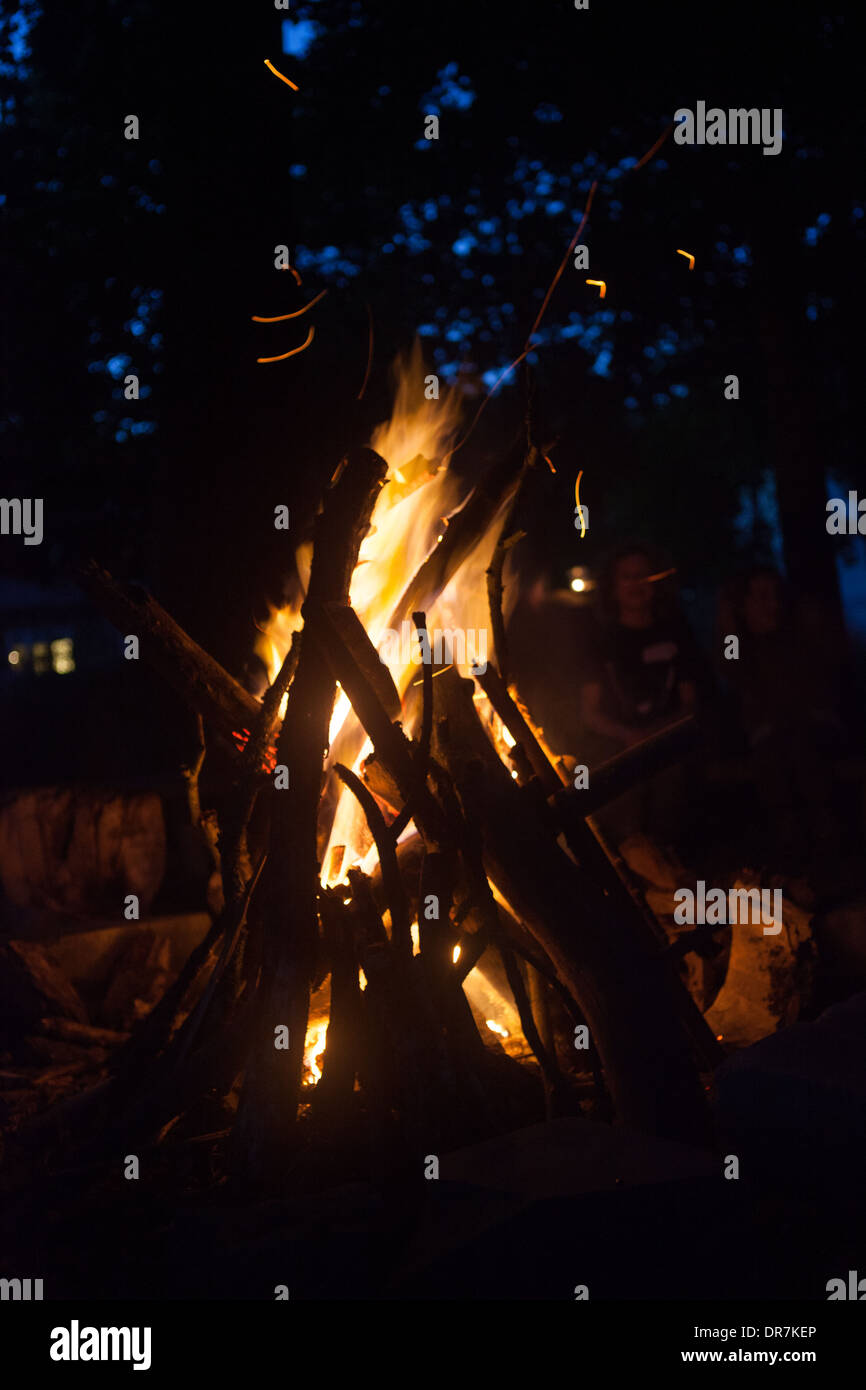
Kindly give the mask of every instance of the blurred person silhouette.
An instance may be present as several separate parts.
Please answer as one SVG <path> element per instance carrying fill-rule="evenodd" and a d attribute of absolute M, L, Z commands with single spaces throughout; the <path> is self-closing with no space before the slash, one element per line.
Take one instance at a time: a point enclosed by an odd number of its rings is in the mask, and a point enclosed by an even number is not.
<path fill-rule="evenodd" d="M 669 565 L 649 547 L 630 543 L 614 553 L 602 578 L 593 635 L 586 651 L 580 689 L 580 711 L 584 733 L 582 758 L 590 768 L 649 737 L 686 714 L 696 712 L 706 665 L 678 605 Z M 658 843 L 668 845 L 678 837 L 688 799 L 684 766 L 679 764 L 664 770 L 604 808 L 598 819 L 603 828 L 618 842 L 637 832 L 646 832 Z"/>
<path fill-rule="evenodd" d="M 841 716 L 841 651 L 817 604 L 805 598 L 794 605 L 779 572 L 768 564 L 755 564 L 734 580 L 720 602 L 720 653 L 728 633 L 739 637 L 739 659 L 722 660 L 723 673 L 736 695 L 760 803 L 767 818 L 771 851 L 779 871 L 787 874 L 817 864 L 839 845 L 839 827 L 832 809 L 833 787 L 831 760 L 844 750 L 846 733 Z"/>

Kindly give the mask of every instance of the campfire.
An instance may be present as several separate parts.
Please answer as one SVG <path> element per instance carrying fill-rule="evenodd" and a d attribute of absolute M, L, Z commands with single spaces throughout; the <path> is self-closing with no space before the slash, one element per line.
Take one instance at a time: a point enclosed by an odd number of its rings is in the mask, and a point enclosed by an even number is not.
<path fill-rule="evenodd" d="M 81 580 L 123 633 L 138 633 L 142 651 L 196 710 L 203 739 L 185 774 L 196 815 L 203 750 L 221 744 L 233 760 L 231 793 L 202 821 L 221 872 L 223 900 L 206 935 L 165 995 L 117 1054 L 107 1091 L 94 1100 L 119 1128 L 159 1138 L 204 1097 L 221 1097 L 231 1116 L 230 1164 L 257 1178 L 275 1174 L 301 1140 L 364 1153 L 386 1167 L 421 1161 L 424 1155 L 543 1115 L 589 1113 L 699 1143 L 707 1133 L 704 1075 L 718 1061 L 719 1045 L 685 985 L 675 953 L 593 820 L 594 809 L 670 759 L 689 732 L 686 720 L 594 772 L 591 787 L 574 775 L 575 760 L 552 755 L 511 679 L 505 631 L 517 589 L 513 559 L 522 538 L 513 521 L 520 494 L 549 463 L 530 437 L 522 438 L 472 486 L 452 463 L 462 445 L 459 397 L 426 398 L 418 348 L 399 370 L 392 418 L 337 464 L 311 531 L 297 546 L 290 601 L 263 623 L 256 645 L 270 681 L 259 701 L 194 642 L 149 594 L 88 563 Z"/>

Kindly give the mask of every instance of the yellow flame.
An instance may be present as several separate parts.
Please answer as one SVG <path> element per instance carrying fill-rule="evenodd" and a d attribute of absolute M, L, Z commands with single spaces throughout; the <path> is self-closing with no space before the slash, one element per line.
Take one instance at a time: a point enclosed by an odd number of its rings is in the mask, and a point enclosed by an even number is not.
<path fill-rule="evenodd" d="M 305 1085 L 314 1085 L 321 1079 L 322 1071 L 318 1064 L 320 1058 L 325 1051 L 327 1030 L 328 1026 L 327 1022 L 320 1022 L 309 1027 L 306 1034 L 304 1056 L 304 1063 L 311 1075 L 311 1080 L 305 1081 Z"/>
<path fill-rule="evenodd" d="M 459 961 L 462 951 L 461 945 L 457 945 L 453 948 L 452 957 L 452 961 L 455 965 Z"/>
<path fill-rule="evenodd" d="M 397 607 L 411 579 L 446 534 L 448 519 L 466 500 L 467 484 L 445 464 L 458 435 L 461 403 L 458 393 L 443 387 L 438 397 L 428 398 L 434 386 L 426 371 L 419 341 L 395 366 L 395 397 L 391 417 L 373 431 L 371 445 L 388 463 L 387 484 L 381 489 L 351 582 L 350 601 L 374 645 L 379 646 L 387 629 L 394 627 L 402 640 L 401 626 L 412 614 L 397 614 Z M 417 595 L 416 606 L 426 611 L 428 630 L 483 632 L 491 648 L 485 575 L 507 511 L 507 502 L 441 594 Z M 331 845 L 347 846 L 339 867 L 339 877 L 356 864 L 369 873 L 378 861 L 366 821 L 352 794 L 341 788 L 322 864 L 322 884 L 335 884 L 337 868 L 329 862 Z M 272 611 L 255 646 L 273 680 L 295 631 L 303 624 L 299 613 L 309 581 L 310 547 L 296 553 L 297 583 L 284 609 Z M 329 728 L 330 761 L 340 760 L 357 772 L 372 749 L 344 694 L 339 691 Z M 420 673 L 415 660 L 391 656 L 396 645 L 392 639 L 388 653 L 390 673 L 402 698 Z M 456 662 L 461 675 L 471 676 L 468 639 L 466 663 Z"/>
<path fill-rule="evenodd" d="M 494 1020 L 489 1019 L 485 1020 L 487 1028 L 500 1037 L 506 1038 L 510 1036 L 508 1031 L 497 1022 Z"/>

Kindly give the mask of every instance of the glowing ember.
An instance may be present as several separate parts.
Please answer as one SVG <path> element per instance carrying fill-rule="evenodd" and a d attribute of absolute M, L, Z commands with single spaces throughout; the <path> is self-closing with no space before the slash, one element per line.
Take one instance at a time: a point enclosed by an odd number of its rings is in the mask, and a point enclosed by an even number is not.
<path fill-rule="evenodd" d="M 262 771 L 269 775 L 273 772 L 276 765 L 277 750 L 275 745 L 269 745 L 265 753 L 262 764 Z M 244 752 L 250 736 L 250 731 L 244 727 L 242 730 L 233 730 L 232 735 L 239 753 Z"/>

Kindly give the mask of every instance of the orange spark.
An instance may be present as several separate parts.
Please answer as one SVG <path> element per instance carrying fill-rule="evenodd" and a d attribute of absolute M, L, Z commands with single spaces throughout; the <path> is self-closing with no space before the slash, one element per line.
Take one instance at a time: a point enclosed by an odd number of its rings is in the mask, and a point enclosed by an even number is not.
<path fill-rule="evenodd" d="M 695 256 L 684 250 L 677 249 L 676 253 L 687 257 L 689 261 L 689 271 L 693 270 L 695 262 Z"/>
<path fill-rule="evenodd" d="M 585 520 L 579 497 L 579 491 L 580 481 L 583 475 L 583 470 L 580 470 L 577 476 L 575 490 L 576 506 L 580 515 L 581 525 L 581 538 L 585 537 Z"/>
<path fill-rule="evenodd" d="M 304 343 L 298 347 L 280 355 L 269 357 L 256 358 L 257 363 L 269 363 L 284 360 L 305 350 L 309 345 L 314 335 L 314 329 L 311 324 L 309 331 L 308 336 Z"/>
<path fill-rule="evenodd" d="M 260 323 L 272 323 L 292 319 L 303 314 L 324 296 L 329 291 L 323 290 L 303 307 L 296 311 L 282 315 L 270 317 L 256 316 L 251 316 L 252 321 Z"/>
<path fill-rule="evenodd" d="M 531 340 L 539 325 L 570 256 L 581 235 L 590 211 L 597 186 L 597 181 L 592 182 L 582 218 L 550 286 L 527 339 L 523 352 L 502 372 L 488 392 L 481 404 L 472 422 L 463 437 L 445 458 L 442 463 L 449 463 L 454 454 L 463 446 L 473 431 L 486 405 L 503 380 L 521 363 L 531 350 Z"/>
<path fill-rule="evenodd" d="M 600 298 L 604 299 L 606 292 L 606 283 L 602 280 L 594 280 L 586 279 L 586 284 L 600 287 Z"/>
<path fill-rule="evenodd" d="M 597 186 L 597 181 L 593 181 L 589 191 L 585 209 L 579 225 L 549 288 L 527 340 L 526 346 L 528 351 L 530 341 L 540 324 L 558 282 L 583 230 L 591 208 Z"/>
<path fill-rule="evenodd" d="M 554 474 L 556 474 L 556 470 L 547 453 L 543 453 L 542 456 L 547 464 L 550 470 Z"/>
<path fill-rule="evenodd" d="M 676 567 L 671 567 L 671 568 L 658 572 L 646 577 L 644 582 L 657 582 L 666 578 L 676 573 L 677 571 Z"/>
<path fill-rule="evenodd" d="M 371 307 L 367 302 L 366 307 L 368 318 L 369 331 L 368 334 L 368 351 L 367 364 L 364 379 L 360 390 L 356 399 L 361 400 L 364 394 L 368 381 L 373 359 L 374 337 L 373 319 Z"/>
<path fill-rule="evenodd" d="M 264 62 L 270 71 L 288 85 L 295 91 L 299 90 L 298 86 L 276 69 L 269 59 L 265 59 Z"/>
<path fill-rule="evenodd" d="M 630 172 L 634 172 L 654 156 L 657 151 L 668 137 L 674 128 L 674 123 L 672 122 L 644 156 L 637 163 Z"/>
<path fill-rule="evenodd" d="M 453 662 L 452 665 L 446 666 L 432 673 L 432 678 L 435 678 L 440 675 L 453 668 Z M 422 678 L 413 682 L 413 687 L 418 686 L 423 684 L 423 676 Z"/>

